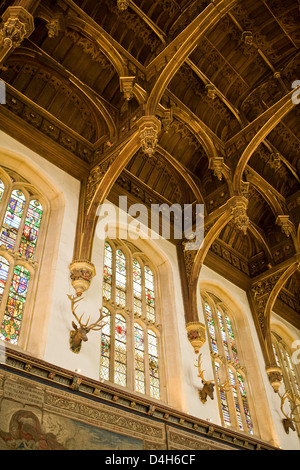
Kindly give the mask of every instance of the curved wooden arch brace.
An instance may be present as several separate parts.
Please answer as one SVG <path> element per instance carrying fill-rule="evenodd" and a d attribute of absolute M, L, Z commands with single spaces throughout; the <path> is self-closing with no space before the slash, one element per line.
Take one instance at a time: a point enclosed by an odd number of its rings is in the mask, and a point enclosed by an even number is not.
<path fill-rule="evenodd" d="M 273 111 L 272 115 L 267 121 L 261 128 L 250 142 L 244 151 L 236 167 L 233 179 L 233 187 L 235 194 L 240 194 L 241 192 L 242 177 L 247 164 L 253 153 L 257 148 L 263 141 L 267 136 L 276 126 L 287 113 L 292 110 L 295 105 L 292 101 L 291 97 L 293 92 L 291 92 L 288 94 L 267 111 L 268 115 L 272 109 Z"/>
<path fill-rule="evenodd" d="M 265 181 L 253 170 L 249 167 L 249 171 L 246 176 L 247 181 L 252 184 L 269 206 L 273 213 L 276 219 L 277 215 L 285 214 L 286 211 L 284 207 L 285 199 L 280 193 L 275 192 L 274 188 Z"/>
<path fill-rule="evenodd" d="M 220 0 L 209 4 L 192 22 L 183 32 L 182 34 L 185 38 L 183 42 L 176 52 L 173 55 L 155 83 L 148 100 L 145 111 L 147 115 L 155 115 L 157 107 L 166 88 L 176 72 L 182 65 L 196 46 L 201 36 L 205 34 L 207 30 L 224 16 L 229 11 L 230 11 L 237 2 L 237 0 Z"/>
<path fill-rule="evenodd" d="M 198 322 L 197 301 L 197 292 L 198 280 L 203 263 L 209 249 L 211 245 L 220 232 L 233 217 L 232 213 L 230 208 L 226 205 L 226 208 L 223 213 L 216 221 L 214 225 L 210 229 L 205 237 L 202 245 L 198 251 L 195 257 L 191 272 L 189 284 L 188 288 L 189 294 L 189 307 L 188 318 L 186 318 L 186 322 Z"/>
<path fill-rule="evenodd" d="M 252 222 L 250 220 L 248 229 L 258 241 L 264 249 L 269 262 L 271 263 L 273 261 L 273 257 L 270 249 L 268 246 L 267 242 L 264 237 L 264 236 Z"/>
<path fill-rule="evenodd" d="M 35 56 L 32 56 L 32 51 L 20 47 L 14 54 L 13 58 L 11 60 L 12 62 L 19 57 L 24 61 L 24 56 L 28 55 L 28 62 L 31 61 L 32 63 L 40 66 L 42 63 L 46 70 L 50 71 L 51 73 L 55 74 L 62 79 L 67 80 L 73 85 L 80 95 L 82 95 L 94 115 L 96 124 L 98 120 L 97 111 L 102 116 L 108 129 L 111 138 L 117 134 L 116 126 L 109 112 L 105 106 L 87 86 L 76 77 L 63 67 L 55 65 L 50 57 L 42 56 L 38 58 L 40 62 L 37 62 Z"/>
<path fill-rule="evenodd" d="M 175 116 L 185 124 L 192 133 L 196 139 L 200 142 L 203 147 L 209 161 L 209 167 L 211 167 L 211 164 L 220 157 L 218 153 L 217 149 L 213 141 L 207 132 L 204 124 L 194 115 L 192 119 L 188 112 L 176 106 L 172 108 L 173 116 Z M 223 162 L 222 167 L 222 173 L 228 185 L 229 194 L 233 197 L 232 183 L 231 172 L 227 165 L 226 166 Z"/>
<path fill-rule="evenodd" d="M 271 314 L 273 306 L 280 291 L 287 281 L 300 267 L 300 263 L 296 261 L 285 270 L 273 288 L 267 301 L 264 314 L 265 318 L 265 344 L 266 350 L 268 357 L 269 363 L 266 367 L 271 366 L 276 364 L 276 362 L 272 346 L 271 333 L 270 326 Z"/>
<path fill-rule="evenodd" d="M 141 146 L 138 130 L 131 138 L 124 146 L 111 164 L 101 180 L 95 192 L 84 221 L 82 231 L 78 245 L 77 252 L 74 257 L 78 259 L 90 260 L 95 226 L 98 207 L 104 202 L 114 183 L 123 170 L 134 154 Z"/>
<path fill-rule="evenodd" d="M 173 116 L 175 116 L 185 124 L 193 134 L 195 138 L 197 138 L 203 147 L 208 158 L 213 157 L 218 157 L 217 151 L 212 139 L 210 137 L 206 131 L 200 120 L 195 115 L 191 120 L 191 115 L 186 111 L 176 106 L 172 108 L 173 112 Z"/>
<path fill-rule="evenodd" d="M 108 37 L 106 38 L 104 31 L 99 31 L 100 26 L 95 27 L 86 21 L 81 18 L 69 15 L 65 18 L 66 26 L 85 34 L 90 40 L 96 41 L 101 51 L 107 58 L 111 63 L 120 77 L 128 75 L 128 70 L 124 60 L 122 57 L 112 44 Z M 90 19 L 87 15 L 87 20 L 91 20 Z"/>
<path fill-rule="evenodd" d="M 156 151 L 156 152 L 161 154 L 163 158 L 164 159 L 169 162 L 176 171 L 187 183 L 193 192 L 196 198 L 198 204 L 205 204 L 204 198 L 201 193 L 198 187 L 193 179 L 176 159 L 164 149 L 158 145 L 157 144 Z"/>

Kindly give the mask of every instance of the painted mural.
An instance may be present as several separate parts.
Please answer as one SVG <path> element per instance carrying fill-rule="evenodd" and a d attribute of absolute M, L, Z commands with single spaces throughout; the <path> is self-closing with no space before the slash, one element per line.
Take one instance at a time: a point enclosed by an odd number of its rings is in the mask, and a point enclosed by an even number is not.
<path fill-rule="evenodd" d="M 143 444 L 142 440 L 137 439 L 106 430 L 97 428 L 81 422 L 51 414 L 45 414 L 43 426 L 38 417 L 33 412 L 26 410 L 19 410 L 12 414 L 9 424 L 9 430 L 5 431 L 0 427 L 0 450 L 143 450 Z"/>

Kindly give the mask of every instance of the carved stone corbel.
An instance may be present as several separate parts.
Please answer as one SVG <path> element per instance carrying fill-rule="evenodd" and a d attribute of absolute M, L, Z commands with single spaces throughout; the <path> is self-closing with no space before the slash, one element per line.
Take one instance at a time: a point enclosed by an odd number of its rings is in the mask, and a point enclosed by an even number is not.
<path fill-rule="evenodd" d="M 32 15 L 26 10 L 20 6 L 12 6 L 8 7 L 4 14 L 2 15 L 3 25 L 0 31 L 0 62 L 1 64 L 11 49 L 18 47 L 22 43 L 23 39 L 29 36 L 34 30 L 34 20 Z"/>
<path fill-rule="evenodd" d="M 198 354 L 201 347 L 202 347 L 206 340 L 206 332 L 205 325 L 200 322 L 190 322 L 186 324 L 187 336 L 190 342 L 193 347 L 196 354 Z"/>
<path fill-rule="evenodd" d="M 267 163 L 269 164 L 269 166 L 275 170 L 277 170 L 281 168 L 281 157 L 279 153 L 273 152 L 272 154 L 271 152 L 270 158 Z"/>
<path fill-rule="evenodd" d="M 57 37 L 59 33 L 65 29 L 64 19 L 62 15 L 57 15 L 50 20 L 46 25 L 47 31 L 48 29 L 48 37 L 51 38 Z"/>
<path fill-rule="evenodd" d="M 276 225 L 280 226 L 283 233 L 288 237 L 292 234 L 295 230 L 294 224 L 290 221 L 289 215 L 279 215 L 275 221 Z"/>
<path fill-rule="evenodd" d="M 208 97 L 209 98 L 214 100 L 216 97 L 216 89 L 214 85 L 212 84 L 207 84 L 205 88 L 206 89 L 206 93 Z"/>
<path fill-rule="evenodd" d="M 247 199 L 243 197 L 243 198 L 237 201 L 235 200 L 233 205 L 231 207 L 232 214 L 233 216 L 233 220 L 237 228 L 243 232 L 245 234 L 247 233 L 247 229 L 249 225 L 249 218 L 247 215 L 247 211 L 248 201 Z"/>
<path fill-rule="evenodd" d="M 161 118 L 162 128 L 166 133 L 167 133 L 173 120 L 173 112 L 172 108 L 168 109 L 165 109 Z"/>
<path fill-rule="evenodd" d="M 140 120 L 141 123 L 139 127 L 139 133 L 142 150 L 144 151 L 144 153 L 150 157 L 153 156 L 158 140 L 158 135 L 161 129 L 161 121 L 154 116 L 143 116 Z"/>
<path fill-rule="evenodd" d="M 128 7 L 129 3 L 129 0 L 117 0 L 117 6 L 119 11 L 126 11 Z"/>
<path fill-rule="evenodd" d="M 133 90 L 134 86 L 135 76 L 130 76 L 128 77 L 120 77 L 120 90 L 124 95 L 124 96 L 128 102 L 133 96 Z"/>
<path fill-rule="evenodd" d="M 90 285 L 92 280 L 96 273 L 94 264 L 90 261 L 86 260 L 74 260 L 69 267 L 72 284 L 76 292 L 77 296 L 81 296 L 83 292 L 87 290 Z"/>
<path fill-rule="evenodd" d="M 276 366 L 271 366 L 266 369 L 266 370 L 270 383 L 272 386 L 275 392 L 276 393 L 277 393 L 279 389 L 282 382 L 282 371 L 280 367 Z"/>
<path fill-rule="evenodd" d="M 223 176 L 224 162 L 224 158 L 222 157 L 212 157 L 209 162 L 209 169 L 213 170 L 215 176 L 217 177 L 219 181 L 221 181 Z"/>

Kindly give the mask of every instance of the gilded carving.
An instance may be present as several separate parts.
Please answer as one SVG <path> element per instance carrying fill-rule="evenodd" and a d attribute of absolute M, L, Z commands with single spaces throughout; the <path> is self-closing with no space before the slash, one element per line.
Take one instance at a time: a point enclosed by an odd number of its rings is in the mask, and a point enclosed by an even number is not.
<path fill-rule="evenodd" d="M 200 322 L 190 322 L 186 324 L 187 335 L 188 339 L 193 347 L 196 354 L 198 354 L 201 347 L 202 347 L 206 340 L 206 332 L 205 325 Z"/>
<path fill-rule="evenodd" d="M 76 292 L 77 296 L 81 296 L 83 292 L 88 289 L 92 280 L 96 273 L 94 265 L 88 260 L 74 260 L 69 267 L 72 284 Z"/>

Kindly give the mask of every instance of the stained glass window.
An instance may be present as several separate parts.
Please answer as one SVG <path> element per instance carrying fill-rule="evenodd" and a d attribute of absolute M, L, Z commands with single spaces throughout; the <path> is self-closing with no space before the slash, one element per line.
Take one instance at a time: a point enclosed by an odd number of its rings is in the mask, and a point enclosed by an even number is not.
<path fill-rule="evenodd" d="M 104 380 L 109 380 L 110 376 L 110 371 L 111 349 L 111 316 L 109 310 L 105 307 L 103 307 L 103 315 L 109 315 L 105 318 L 104 323 L 105 323 L 102 329 L 101 338 L 101 350 L 100 371 L 100 378 Z"/>
<path fill-rule="evenodd" d="M 224 316 L 227 327 L 228 336 L 232 354 L 232 358 L 235 363 L 238 363 L 238 355 L 236 346 L 233 332 L 230 319 L 229 318 L 226 312 L 224 312 Z"/>
<path fill-rule="evenodd" d="M 20 227 L 22 217 L 25 204 L 25 197 L 21 190 L 13 190 L 11 196 L 4 219 L 3 225 L 1 229 L 0 238 L 0 245 L 2 244 L 9 248 L 14 249 L 17 237 L 18 232 Z"/>
<path fill-rule="evenodd" d="M 116 253 L 116 302 L 120 305 L 124 307 L 126 306 L 126 259 L 124 253 L 120 250 L 118 249 Z"/>
<path fill-rule="evenodd" d="M 156 318 L 155 311 L 155 306 L 154 285 L 154 279 L 153 274 L 151 270 L 148 266 L 145 266 L 145 285 L 146 307 L 146 311 L 148 320 L 155 322 Z"/>
<path fill-rule="evenodd" d="M 119 240 L 110 240 L 110 243 L 106 242 L 105 247 L 103 285 L 103 294 L 104 304 L 109 308 L 111 313 L 110 332 L 103 330 L 101 348 L 110 343 L 110 349 L 101 352 L 100 377 L 139 392 L 159 399 L 160 393 L 159 359 L 158 338 L 154 330 L 158 327 L 155 299 L 155 280 L 153 272 L 144 260 L 144 254 L 140 255 L 139 250 L 134 250 L 132 245 L 123 248 L 125 243 Z M 132 368 L 129 374 L 128 367 Z M 131 253 L 137 253 L 133 257 Z"/>
<path fill-rule="evenodd" d="M 215 362 L 215 366 L 216 370 L 217 380 L 219 387 L 219 392 L 221 405 L 224 424 L 230 426 L 231 422 L 228 404 L 227 401 L 226 391 L 225 388 L 221 382 L 219 375 L 219 370 L 220 364 L 217 362 Z"/>
<path fill-rule="evenodd" d="M 220 311 L 221 310 L 217 310 L 221 333 L 222 337 L 223 345 L 227 359 L 230 360 L 229 351 L 228 346 L 227 339 L 224 326 L 222 315 Z"/>
<path fill-rule="evenodd" d="M 134 333 L 135 355 L 135 390 L 141 393 L 145 393 L 145 365 L 144 342 L 144 336 L 142 327 L 136 323 L 134 325 Z"/>
<path fill-rule="evenodd" d="M 0 332 L 0 338 L 13 344 L 17 344 L 19 336 L 20 330 L 28 288 L 28 285 L 30 274 L 23 266 L 16 266 L 14 270 L 13 276 L 3 320 Z"/>
<path fill-rule="evenodd" d="M 127 359 L 126 336 L 126 322 L 125 318 L 121 315 L 117 314 L 115 318 L 115 354 L 114 377 L 114 383 L 121 385 L 126 386 L 127 368 Z"/>
<path fill-rule="evenodd" d="M 239 402 L 239 400 L 236 387 L 235 378 L 234 374 L 230 368 L 229 371 L 230 382 L 232 390 L 235 408 L 238 424 L 240 430 L 243 430 L 243 425 L 242 420 L 240 407 Z"/>
<path fill-rule="evenodd" d="M 205 311 L 207 319 L 208 326 L 211 343 L 212 348 L 213 352 L 218 353 L 218 350 L 216 338 L 214 325 L 214 321 L 212 316 L 212 312 L 208 302 L 205 301 L 204 304 Z"/>
<path fill-rule="evenodd" d="M 112 291 L 112 255 L 112 249 L 109 243 L 107 242 L 105 244 L 104 261 L 104 265 L 103 286 L 103 295 L 107 300 L 111 299 Z"/>
<path fill-rule="evenodd" d="M 246 420 L 246 424 L 248 429 L 249 434 L 253 434 L 253 427 L 251 419 L 250 414 L 247 397 L 245 387 L 244 380 L 242 376 L 238 371 L 237 374 L 237 378 L 243 405 L 244 415 Z"/>
<path fill-rule="evenodd" d="M 220 412 L 224 424 L 230 426 L 236 426 L 240 431 L 244 430 L 253 435 L 253 425 L 250 414 L 250 409 L 243 376 L 239 371 L 240 366 L 232 322 L 228 313 L 221 301 L 212 294 L 207 293 L 203 297 L 203 303 L 206 319 L 207 327 L 210 339 L 210 345 L 213 363 L 218 386 Z M 222 358 L 222 366 L 215 358 L 215 354 Z M 233 363 L 235 364 L 235 369 L 231 368 Z"/>
<path fill-rule="evenodd" d="M 149 361 L 150 383 L 150 396 L 159 400 L 160 396 L 159 377 L 158 354 L 158 340 L 156 334 L 152 330 L 148 330 L 148 349 Z"/>
<path fill-rule="evenodd" d="M 42 217 L 43 212 L 43 208 L 38 200 L 30 201 L 24 224 L 23 231 L 21 239 L 19 252 L 23 255 L 28 259 L 32 259 L 34 255 L 35 250 Z"/>
<path fill-rule="evenodd" d="M 0 256 L 0 302 L 1 302 L 7 279 L 9 271 L 9 266 L 10 268 L 9 262 L 4 257 Z"/>
<path fill-rule="evenodd" d="M 28 302 L 28 287 L 38 269 L 39 260 L 36 254 L 37 242 L 40 235 L 41 224 L 44 222 L 45 216 L 43 208 L 38 198 L 31 189 L 29 193 L 24 186 L 24 180 L 16 174 L 12 176 L 3 169 L 3 179 L 8 182 L 4 184 L 1 177 L 0 182 L 0 212 L 2 223 L 0 227 L 0 249 L 3 254 L 0 258 L 0 299 L 1 307 L 0 330 L 0 339 L 23 347 L 26 341 L 25 335 L 20 336 L 21 324 L 24 319 L 25 306 Z M 13 254 L 9 262 L 6 258 L 6 249 Z M 35 259 L 35 263 L 29 265 L 27 261 Z"/>
<path fill-rule="evenodd" d="M 139 315 L 142 315 L 142 274 L 141 267 L 139 263 L 136 259 L 133 259 L 133 282 L 134 304 L 134 312 Z"/>

